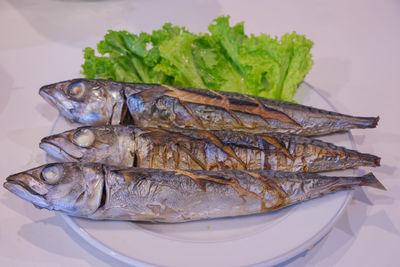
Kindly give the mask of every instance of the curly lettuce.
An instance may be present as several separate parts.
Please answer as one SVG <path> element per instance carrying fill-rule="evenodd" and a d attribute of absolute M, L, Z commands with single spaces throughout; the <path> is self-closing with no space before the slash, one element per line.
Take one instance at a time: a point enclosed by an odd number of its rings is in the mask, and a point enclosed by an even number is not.
<path fill-rule="evenodd" d="M 215 19 L 208 27 L 208 33 L 196 34 L 189 31 L 184 27 L 179 27 L 166 23 L 161 29 L 148 33 L 133 34 L 126 31 L 109 31 L 97 45 L 97 51 L 89 47 L 84 49 L 84 60 L 81 73 L 87 78 L 100 78 L 126 82 L 149 83 L 159 83 L 177 86 L 204 88 L 242 93 L 265 97 L 278 100 L 291 101 L 299 85 L 314 64 L 310 51 L 314 43 L 296 32 L 286 34 L 279 38 L 273 38 L 265 34 L 247 36 L 242 22 L 230 27 L 229 16 L 222 16 Z"/>

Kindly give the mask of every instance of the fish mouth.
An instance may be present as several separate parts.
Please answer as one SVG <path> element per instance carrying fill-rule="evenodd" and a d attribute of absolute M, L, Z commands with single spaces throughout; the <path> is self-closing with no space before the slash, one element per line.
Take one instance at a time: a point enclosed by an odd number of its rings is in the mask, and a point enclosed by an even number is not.
<path fill-rule="evenodd" d="M 43 97 L 47 103 L 48 102 L 51 105 L 55 107 L 65 118 L 71 121 L 76 121 L 76 119 L 73 114 L 74 107 L 73 106 L 64 94 L 59 92 L 54 92 L 55 89 L 51 87 L 53 85 L 49 85 L 43 87 L 39 89 L 39 95 Z"/>
<path fill-rule="evenodd" d="M 16 195 L 21 198 L 33 204 L 38 207 L 46 207 L 47 205 L 45 200 L 45 196 L 48 191 L 45 187 L 37 186 L 40 184 L 38 183 L 30 185 L 29 182 L 30 179 L 34 179 L 30 174 L 24 173 L 12 175 L 6 178 L 6 182 L 4 182 L 3 187 Z"/>
<path fill-rule="evenodd" d="M 42 195 L 35 191 L 27 185 L 27 184 L 20 180 L 16 179 L 11 176 L 6 178 L 6 182 L 3 185 L 6 189 L 10 191 L 14 190 L 14 188 L 19 189 L 17 188 L 23 189 L 27 191 L 31 194 L 40 196 Z"/>
<path fill-rule="evenodd" d="M 60 146 L 57 144 L 45 139 L 43 139 L 39 145 L 40 148 L 53 157 L 59 160 L 70 161 L 74 161 L 79 162 L 82 158 L 83 156 L 74 155 L 68 152 Z"/>
<path fill-rule="evenodd" d="M 46 86 L 39 88 L 39 95 L 43 97 L 46 101 L 52 105 L 56 106 L 57 104 L 57 103 L 56 99 L 52 96 L 51 92 L 51 88 L 47 86 Z"/>

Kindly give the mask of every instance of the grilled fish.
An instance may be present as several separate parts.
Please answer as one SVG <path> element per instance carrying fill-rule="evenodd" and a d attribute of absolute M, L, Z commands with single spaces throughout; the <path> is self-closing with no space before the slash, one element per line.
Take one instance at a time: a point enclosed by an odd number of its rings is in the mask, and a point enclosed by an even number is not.
<path fill-rule="evenodd" d="M 32 203 L 37 207 L 58 211 L 71 215 L 84 217 L 92 219 L 104 219 L 161 222 L 181 222 L 204 219 L 236 216 L 266 212 L 278 209 L 332 192 L 352 188 L 356 186 L 369 186 L 384 189 L 383 185 L 371 174 L 359 177 L 337 177 L 321 176 L 317 174 L 265 171 L 196 171 L 147 169 L 133 168 L 121 170 L 99 164 L 64 163 L 46 165 L 10 176 L 6 180 L 4 187 L 23 199 Z"/>
<path fill-rule="evenodd" d="M 301 172 L 316 172 L 364 166 L 379 166 L 381 158 L 368 154 L 361 153 L 308 137 L 280 134 L 251 134 L 235 131 L 214 131 L 177 129 L 144 128 L 133 126 L 86 126 L 43 138 L 39 146 L 58 160 L 69 161 L 96 162 L 125 168 L 130 167 L 174 169 L 220 170 L 229 169 L 237 170 L 258 169 Z"/>
<path fill-rule="evenodd" d="M 322 135 L 357 128 L 375 128 L 380 117 L 356 117 L 328 111 L 292 103 L 270 100 L 263 98 L 233 93 L 200 89 L 177 87 L 155 84 L 120 83 L 108 80 L 88 79 L 75 79 L 44 86 L 39 91 L 40 95 L 57 108 L 63 116 L 72 121 L 89 125 L 102 124 L 134 124 L 141 127 L 185 128 L 215 130 L 234 130 L 258 133 L 289 133 L 301 135 Z"/>

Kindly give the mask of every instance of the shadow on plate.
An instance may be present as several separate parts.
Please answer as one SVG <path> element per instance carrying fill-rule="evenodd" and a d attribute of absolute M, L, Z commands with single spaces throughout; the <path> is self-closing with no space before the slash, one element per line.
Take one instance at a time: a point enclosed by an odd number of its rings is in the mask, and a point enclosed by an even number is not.
<path fill-rule="evenodd" d="M 0 79 L 1 83 L 0 98 L 0 113 L 2 113 L 6 107 L 12 91 L 20 89 L 20 88 L 15 87 L 15 83 L 13 79 L 10 74 L 8 74 L 4 67 L 0 65 Z"/>
<path fill-rule="evenodd" d="M 25 224 L 16 232 L 23 240 L 18 242 L 27 242 L 40 249 L 63 257 L 67 257 L 81 260 L 87 262 L 89 266 L 128 266 L 109 256 L 98 250 L 86 242 L 69 227 L 59 214 L 45 210 L 40 210 L 33 207 L 33 205 L 22 200 L 8 192 L 3 192 L 5 197 L 0 198 L 1 204 L 16 212 L 22 216 L 29 219 L 30 223 Z M 22 260 L 30 261 L 30 254 L 25 254 L 22 252 L 18 254 Z M 6 251 L 0 251 L 0 255 L 7 257 Z M 9 249 L 19 249 L 14 247 Z"/>
<path fill-rule="evenodd" d="M 47 103 L 43 101 L 43 102 L 40 103 L 36 105 L 35 109 L 45 118 L 49 121 L 52 122 L 54 122 L 58 115 L 58 112 L 56 108 Z"/>
<path fill-rule="evenodd" d="M 20 229 L 18 233 L 22 238 L 35 246 L 55 254 L 65 257 L 80 259 L 87 262 L 91 266 L 128 266 L 94 248 L 85 241 L 72 230 L 59 215 L 56 215 L 51 217 L 30 223 L 31 224 L 26 224 Z M 64 238 L 61 240 L 54 237 L 56 237 Z M 87 253 L 91 255 L 93 257 L 88 257 Z"/>

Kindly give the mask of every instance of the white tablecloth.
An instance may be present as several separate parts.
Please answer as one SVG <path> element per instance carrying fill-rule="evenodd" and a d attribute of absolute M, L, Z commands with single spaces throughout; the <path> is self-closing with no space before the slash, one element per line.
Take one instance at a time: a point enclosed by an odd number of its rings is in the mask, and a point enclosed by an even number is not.
<path fill-rule="evenodd" d="M 26 0 L 12 1 L 0 0 L 0 172 L 2 179 L 9 175 L 44 163 L 43 154 L 38 147 L 38 141 L 47 134 L 57 114 L 56 110 L 43 101 L 36 91 L 42 85 L 79 76 L 80 66 L 83 61 L 81 50 L 87 46 L 94 46 L 104 35 L 107 29 L 125 29 L 132 32 L 149 31 L 160 27 L 166 20 L 178 25 L 186 25 L 192 32 L 204 31 L 212 19 L 222 14 L 230 14 L 233 22 L 244 21 L 246 33 L 266 33 L 279 36 L 286 32 L 297 31 L 315 42 L 312 51 L 315 63 L 305 80 L 314 86 L 336 106 L 341 112 L 368 116 L 381 115 L 381 120 L 377 129 L 353 131 L 358 150 L 380 155 L 382 159 L 382 166 L 372 171 L 388 189 L 387 192 L 370 189 L 356 190 L 352 200 L 345 213 L 327 236 L 309 251 L 283 264 L 289 266 L 400 266 L 400 172 L 398 168 L 400 145 L 400 111 L 399 107 L 400 89 L 400 33 L 400 1 L 328 1 L 324 0 L 292 1 L 221 1 L 203 0 L 184 1 L 138 0 L 80 1 L 46 0 L 40 1 Z M 51 212 L 36 209 L 4 189 L 0 189 L 0 266 L 105 266 L 121 264 L 114 259 L 93 248 L 73 232 L 60 217 Z"/>

